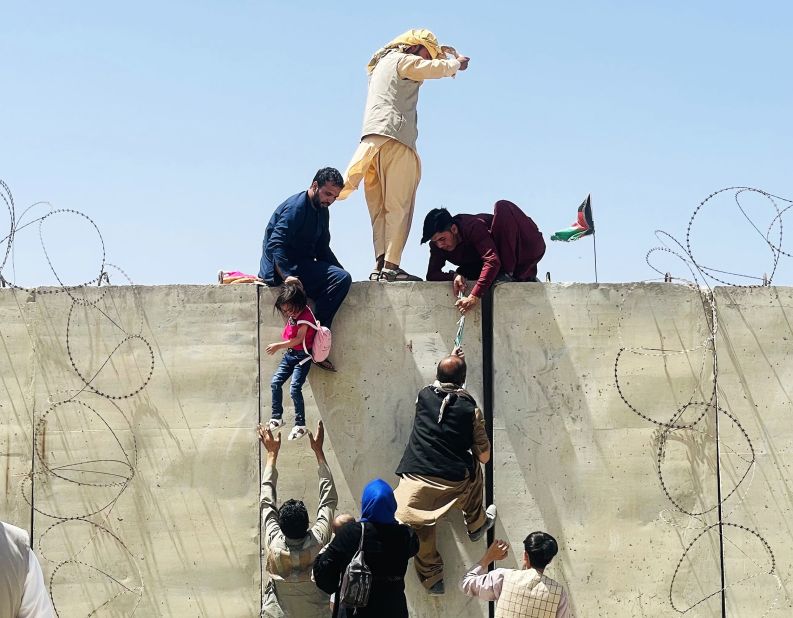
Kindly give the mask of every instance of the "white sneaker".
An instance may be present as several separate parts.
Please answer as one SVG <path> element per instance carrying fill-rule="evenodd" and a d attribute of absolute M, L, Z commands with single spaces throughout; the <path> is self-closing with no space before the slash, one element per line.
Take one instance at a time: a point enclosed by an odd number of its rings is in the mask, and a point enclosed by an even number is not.
<path fill-rule="evenodd" d="M 470 540 L 475 542 L 481 539 L 487 531 L 494 526 L 497 516 L 497 509 L 495 504 L 490 504 L 485 511 L 486 517 L 486 521 L 478 530 L 468 533 Z"/>
<path fill-rule="evenodd" d="M 274 432 L 282 427 L 284 423 L 283 419 L 279 419 L 271 418 L 267 424 L 268 429 L 272 432 Z"/>
<path fill-rule="evenodd" d="M 301 438 L 308 434 L 306 426 L 295 425 L 288 436 L 288 440 L 296 440 Z"/>

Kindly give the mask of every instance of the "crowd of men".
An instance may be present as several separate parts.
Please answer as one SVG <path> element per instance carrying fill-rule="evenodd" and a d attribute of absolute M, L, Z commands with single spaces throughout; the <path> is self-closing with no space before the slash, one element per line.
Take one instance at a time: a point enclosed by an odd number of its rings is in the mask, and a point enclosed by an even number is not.
<path fill-rule="evenodd" d="M 452 509 L 461 509 L 470 540 L 476 542 L 496 523 L 496 507 L 483 505 L 483 465 L 489 461 L 491 445 L 486 434 L 483 414 L 472 395 L 465 389 L 466 365 L 461 349 L 439 362 L 434 383 L 418 392 L 411 434 L 395 473 L 400 479 L 395 491 L 381 478 L 367 484 L 362 494 L 360 519 L 346 513 L 333 518 L 338 496 L 323 452 L 324 426 L 320 420 L 315 434 L 309 434 L 310 446 L 318 459 L 319 505 L 313 526 L 303 501 L 290 499 L 276 506 L 277 459 L 282 439 L 266 426 L 259 427 L 260 440 L 267 455 L 261 490 L 261 508 L 266 544 L 265 562 L 267 575 L 262 616 L 346 616 L 400 618 L 408 616 L 404 579 L 411 557 L 418 579 L 430 595 L 445 595 L 444 565 L 435 540 L 438 523 Z M 478 563 L 469 570 L 458 586 L 465 594 L 496 602 L 496 617 L 569 618 L 569 602 L 563 586 L 543 573 L 559 549 L 553 536 L 539 531 L 529 534 L 524 541 L 523 569 L 488 569 L 489 564 L 507 557 L 508 545 L 499 539 L 493 542 Z M 338 599 L 343 573 L 361 547 L 365 561 L 374 576 L 367 606 L 348 612 Z"/>
<path fill-rule="evenodd" d="M 280 445 L 279 422 L 260 427 L 260 436 L 267 458 L 261 493 L 268 579 L 263 610 L 265 616 L 304 616 L 347 615 L 338 595 L 344 571 L 360 549 L 374 577 L 367 607 L 356 607 L 354 616 L 401 617 L 409 615 L 404 593 L 404 577 L 410 558 L 420 582 L 429 595 L 445 595 L 444 563 L 436 545 L 437 523 L 453 509 L 461 509 L 470 540 L 477 541 L 496 523 L 496 505 L 484 506 L 482 465 L 490 460 L 490 447 L 481 410 L 465 387 L 466 363 L 461 348 L 438 364 L 435 382 L 418 392 L 412 431 L 396 473 L 400 480 L 395 490 L 379 478 L 366 485 L 361 500 L 361 517 L 338 527 L 332 524 L 337 495 L 322 449 L 325 432 L 321 422 L 309 439 L 318 461 L 320 500 L 316 521 L 311 528 L 304 503 L 292 499 L 276 507 L 276 463 Z M 260 278 L 271 287 L 298 281 L 316 306 L 316 319 L 329 327 L 349 290 L 351 279 L 331 250 L 328 208 L 363 184 L 373 232 L 374 266 L 368 279 L 388 283 L 421 280 L 399 267 L 412 221 L 421 166 L 416 148 L 418 91 L 424 80 L 450 77 L 467 69 L 470 59 L 443 45 L 427 30 L 410 30 L 376 51 L 367 65 L 369 84 L 360 142 L 344 175 L 332 167 L 318 170 L 308 190 L 294 194 L 277 207 L 268 224 L 263 243 Z M 503 281 L 537 281 L 537 265 L 545 253 L 545 242 L 535 223 L 515 203 L 499 199 L 489 213 L 453 215 L 441 207 L 429 211 L 423 223 L 421 243 L 431 244 L 426 280 L 451 282 L 455 303 L 461 314 L 474 309 L 492 284 Z M 545 532 L 533 532 L 524 540 L 524 570 L 502 569 L 487 572 L 488 564 L 507 555 L 508 546 L 496 540 L 459 585 L 466 594 L 497 602 L 496 616 L 569 617 L 569 606 L 564 588 L 542 572 L 557 552 L 556 540 Z M 447 262 L 457 266 L 456 271 L 443 271 Z M 331 362 L 317 365 L 336 371 Z"/>

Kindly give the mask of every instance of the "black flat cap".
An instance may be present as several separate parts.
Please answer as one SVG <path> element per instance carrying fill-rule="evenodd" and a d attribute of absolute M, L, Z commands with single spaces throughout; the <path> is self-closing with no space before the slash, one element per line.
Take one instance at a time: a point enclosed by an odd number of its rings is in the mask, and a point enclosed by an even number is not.
<path fill-rule="evenodd" d="M 421 242 L 423 244 L 431 239 L 436 233 L 444 231 L 450 228 L 453 222 L 452 215 L 444 208 L 434 208 L 425 217 Z"/>

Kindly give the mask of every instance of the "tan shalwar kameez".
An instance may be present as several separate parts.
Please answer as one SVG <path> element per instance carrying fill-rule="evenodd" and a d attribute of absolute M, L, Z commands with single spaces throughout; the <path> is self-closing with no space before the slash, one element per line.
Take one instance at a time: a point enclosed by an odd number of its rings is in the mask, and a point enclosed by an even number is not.
<path fill-rule="evenodd" d="M 477 456 L 490 450 L 490 443 L 486 433 L 484 415 L 477 407 L 474 419 L 474 442 L 471 449 L 474 457 L 474 476 L 460 481 L 451 481 L 437 477 L 408 474 L 403 474 L 398 486 L 394 492 L 398 505 L 396 516 L 398 520 L 414 528 L 420 541 L 419 551 L 414 558 L 414 565 L 423 586 L 429 589 L 443 577 L 443 561 L 436 547 L 436 523 L 454 507 L 462 511 L 468 532 L 474 532 L 485 524 L 486 516 L 483 505 L 483 493 L 484 483 L 481 465 Z"/>
<path fill-rule="evenodd" d="M 421 163 L 415 148 L 415 131 L 405 131 L 405 124 L 415 123 L 415 102 L 412 110 L 378 107 L 377 113 L 393 115 L 393 120 L 382 123 L 382 133 L 365 133 L 345 172 L 345 185 L 337 199 L 344 200 L 364 181 L 366 199 L 372 226 L 375 257 L 384 256 L 385 261 L 399 265 L 412 222 L 416 193 L 421 175 Z M 425 80 L 454 76 L 461 65 L 456 59 L 442 59 L 426 60 L 417 55 L 407 54 L 394 50 L 392 54 L 400 56 L 396 66 L 397 75 L 401 79 L 421 83 Z M 388 127 L 399 127 L 399 131 L 391 131 Z M 369 123 L 365 117 L 364 128 Z"/>

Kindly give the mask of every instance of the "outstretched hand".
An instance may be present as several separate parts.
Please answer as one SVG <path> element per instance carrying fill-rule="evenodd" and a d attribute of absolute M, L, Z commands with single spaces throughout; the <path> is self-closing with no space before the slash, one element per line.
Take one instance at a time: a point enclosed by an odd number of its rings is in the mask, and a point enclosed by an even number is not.
<path fill-rule="evenodd" d="M 261 424 L 257 428 L 261 443 L 270 456 L 276 457 L 281 445 L 281 436 L 279 432 L 275 438 L 269 428 Z"/>
<path fill-rule="evenodd" d="M 459 70 L 462 71 L 467 70 L 470 59 L 469 57 L 461 55 L 458 55 L 456 59 L 457 59 L 460 64 L 460 66 Z"/>
<path fill-rule="evenodd" d="M 502 560 L 507 557 L 509 549 L 509 544 L 505 541 L 498 539 L 496 539 L 487 549 L 482 559 L 481 563 L 487 565 L 495 561 Z"/>
<path fill-rule="evenodd" d="M 324 441 L 324 423 L 320 420 L 317 427 L 316 436 L 309 431 L 309 440 L 311 448 L 314 452 L 318 460 L 324 460 L 324 453 L 323 449 Z"/>

